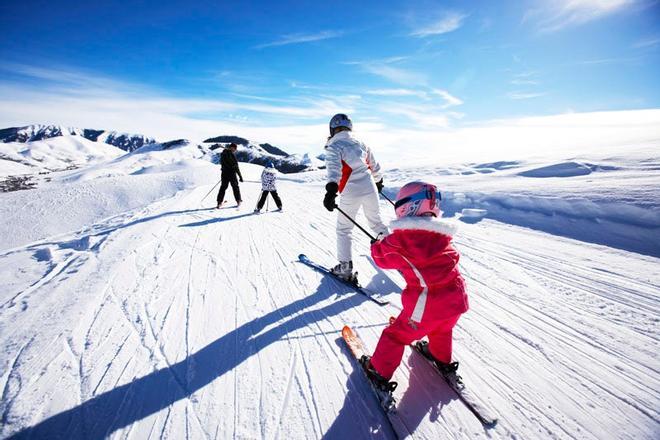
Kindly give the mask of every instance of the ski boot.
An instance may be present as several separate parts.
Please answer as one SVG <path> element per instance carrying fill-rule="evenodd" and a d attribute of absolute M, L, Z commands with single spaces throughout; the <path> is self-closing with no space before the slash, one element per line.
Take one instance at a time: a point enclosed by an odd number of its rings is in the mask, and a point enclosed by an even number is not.
<path fill-rule="evenodd" d="M 425 340 L 420 340 L 415 343 L 416 347 L 420 353 L 430 360 L 442 375 L 446 377 L 455 379 L 457 383 L 462 384 L 462 379 L 457 373 L 459 363 L 457 362 L 444 363 L 434 358 L 430 351 L 428 347 L 428 342 Z"/>
<path fill-rule="evenodd" d="M 371 362 L 371 356 L 366 355 L 362 355 L 359 361 L 366 374 L 375 387 L 384 392 L 390 394 L 397 388 L 398 384 L 397 382 L 387 380 L 387 379 L 382 376 L 372 367 Z"/>
<path fill-rule="evenodd" d="M 357 279 L 357 272 L 353 273 L 353 265 L 351 260 L 347 262 L 341 262 L 330 270 L 332 274 L 344 280 L 357 285 L 358 284 Z"/>

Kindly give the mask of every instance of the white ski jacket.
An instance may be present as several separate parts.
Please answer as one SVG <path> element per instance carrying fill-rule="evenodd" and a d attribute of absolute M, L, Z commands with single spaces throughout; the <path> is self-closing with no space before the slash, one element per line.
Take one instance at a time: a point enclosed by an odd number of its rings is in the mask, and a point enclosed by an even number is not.
<path fill-rule="evenodd" d="M 276 176 L 277 170 L 274 168 L 264 168 L 261 175 L 262 191 L 276 191 Z"/>
<path fill-rule="evenodd" d="M 370 149 L 352 136 L 351 131 L 341 131 L 333 136 L 326 145 L 326 165 L 328 182 L 334 182 L 338 184 L 340 194 L 358 196 L 378 192 L 374 183 L 382 179 L 380 164 L 375 159 Z"/>

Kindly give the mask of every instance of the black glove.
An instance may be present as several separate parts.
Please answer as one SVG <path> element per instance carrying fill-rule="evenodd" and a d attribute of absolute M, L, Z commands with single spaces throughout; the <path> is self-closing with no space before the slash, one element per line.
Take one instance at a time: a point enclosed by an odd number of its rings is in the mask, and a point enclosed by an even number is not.
<path fill-rule="evenodd" d="M 377 190 L 378 188 L 378 193 L 381 193 L 384 187 L 383 179 L 381 178 L 377 183 L 376 181 Z"/>
<path fill-rule="evenodd" d="M 239 180 L 242 184 L 244 181 L 242 177 L 239 177 Z"/>
<path fill-rule="evenodd" d="M 337 206 L 335 200 L 337 196 L 338 190 L 338 184 L 334 182 L 330 182 L 326 184 L 326 193 L 323 202 L 323 204 L 328 211 L 333 211 Z"/>

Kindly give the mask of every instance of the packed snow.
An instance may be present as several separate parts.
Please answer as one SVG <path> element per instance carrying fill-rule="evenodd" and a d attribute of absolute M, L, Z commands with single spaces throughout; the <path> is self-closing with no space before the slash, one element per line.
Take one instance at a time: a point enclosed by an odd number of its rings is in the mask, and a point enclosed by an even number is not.
<path fill-rule="evenodd" d="M 219 170 L 196 145 L 183 141 L 169 148 L 148 146 L 125 155 L 111 155 L 79 169 L 52 173 L 34 189 L 0 194 L 0 374 L 1 438 L 329 438 L 493 438 L 656 439 L 660 433 L 660 376 L 658 372 L 660 258 L 660 162 L 657 142 L 575 156 L 504 158 L 498 162 L 442 164 L 385 170 L 386 197 L 394 197 L 398 187 L 411 180 L 429 180 L 441 188 L 444 214 L 460 224 L 454 243 L 461 254 L 460 268 L 467 281 L 471 306 L 454 331 L 454 347 L 464 381 L 500 418 L 495 428 L 484 428 L 422 358 L 408 350 L 396 375 L 398 412 L 404 422 L 403 431 L 393 433 L 339 335 L 343 324 L 350 324 L 372 350 L 389 318 L 400 310 L 401 276 L 375 267 L 369 256 L 369 240 L 357 230 L 353 233 L 355 262 L 362 284 L 391 302 L 384 308 L 297 261 L 300 252 L 323 265 L 335 264 L 335 214 L 323 209 L 324 171 L 279 176 L 278 186 L 285 212 L 251 213 L 260 191 L 261 166 L 241 163 L 243 204 L 237 209 L 230 193 L 223 209 L 214 209 Z M 393 220 L 391 204 L 383 198 L 380 209 L 386 219 Z"/>

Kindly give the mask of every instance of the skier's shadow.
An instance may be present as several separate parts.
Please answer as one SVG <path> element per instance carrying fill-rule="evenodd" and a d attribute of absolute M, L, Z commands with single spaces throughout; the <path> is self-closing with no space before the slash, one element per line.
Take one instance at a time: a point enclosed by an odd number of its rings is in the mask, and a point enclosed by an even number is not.
<path fill-rule="evenodd" d="M 323 436 L 321 440 L 341 440 L 353 438 L 390 439 L 397 436 L 392 431 L 385 417 L 362 372 L 359 365 L 347 348 L 342 338 L 337 338 L 336 343 L 340 349 L 349 359 L 353 368 L 352 372 L 349 376 L 346 384 L 347 390 L 343 405 L 336 418 Z"/>
<path fill-rule="evenodd" d="M 104 439 L 116 431 L 155 414 L 198 391 L 241 364 L 249 358 L 272 344 L 286 338 L 290 333 L 353 308 L 368 300 L 360 295 L 345 296 L 319 308 L 311 309 L 314 305 L 329 298 L 339 290 L 348 291 L 349 287 L 339 286 L 331 277 L 323 277 L 315 293 L 292 302 L 238 327 L 179 362 L 160 369 L 113 389 L 95 396 L 75 407 L 52 416 L 11 436 L 12 439 L 44 438 L 79 439 Z"/>
<path fill-rule="evenodd" d="M 249 213 L 239 214 L 234 216 L 226 217 L 221 217 L 209 219 L 197 222 L 182 224 L 178 227 L 190 227 L 205 226 L 210 224 L 233 220 L 251 216 L 255 215 L 251 212 Z"/>
<path fill-rule="evenodd" d="M 378 267 L 369 255 L 364 254 L 360 255 L 371 264 L 376 271 L 376 273 L 365 287 L 366 288 L 381 293 L 381 295 L 386 295 L 392 293 L 401 293 L 401 289 L 390 277 L 384 270 Z"/>
<path fill-rule="evenodd" d="M 458 400 L 458 396 L 428 364 L 426 360 L 411 352 L 407 362 L 410 367 L 410 373 L 408 386 L 397 405 L 398 412 L 405 421 L 406 425 L 412 433 L 426 420 L 430 423 L 441 423 L 436 429 L 441 430 L 441 426 L 447 426 L 450 424 L 443 422 L 443 408 Z M 452 435 L 448 430 L 447 435 Z"/>

